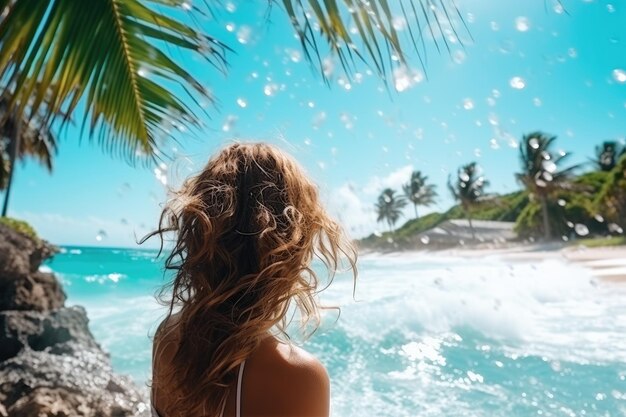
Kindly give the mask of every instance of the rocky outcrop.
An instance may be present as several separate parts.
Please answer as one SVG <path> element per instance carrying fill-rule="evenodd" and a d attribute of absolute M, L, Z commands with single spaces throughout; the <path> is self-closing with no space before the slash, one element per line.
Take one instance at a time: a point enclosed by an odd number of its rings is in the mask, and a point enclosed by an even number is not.
<path fill-rule="evenodd" d="M 100 347 L 89 330 L 86 312 L 82 307 L 64 307 L 65 294 L 53 274 L 40 272 L 39 267 L 43 261 L 55 253 L 56 249 L 44 242 L 34 240 L 0 223 L 0 416 L 25 417 L 59 417 L 82 416 L 96 417 L 149 416 L 149 406 L 138 390 L 127 377 L 116 375 L 111 368 L 109 357 Z"/>

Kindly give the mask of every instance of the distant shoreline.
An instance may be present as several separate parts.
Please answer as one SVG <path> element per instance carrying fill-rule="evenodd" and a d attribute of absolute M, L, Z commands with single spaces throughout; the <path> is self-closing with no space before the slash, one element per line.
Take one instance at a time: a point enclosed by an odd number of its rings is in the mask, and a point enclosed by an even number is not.
<path fill-rule="evenodd" d="M 470 259 L 483 258 L 497 259 L 502 261 L 516 263 L 541 262 L 547 260 L 561 260 L 590 270 L 591 274 L 600 281 L 615 283 L 626 284 L 626 246 L 586 247 L 582 245 L 576 245 L 556 242 L 547 244 L 510 244 L 497 247 L 486 247 L 485 245 L 428 250 L 413 249 L 386 251 L 363 250 L 361 255 L 376 254 L 384 255 L 401 254 L 411 255 L 411 253 L 436 257 L 457 257 Z"/>

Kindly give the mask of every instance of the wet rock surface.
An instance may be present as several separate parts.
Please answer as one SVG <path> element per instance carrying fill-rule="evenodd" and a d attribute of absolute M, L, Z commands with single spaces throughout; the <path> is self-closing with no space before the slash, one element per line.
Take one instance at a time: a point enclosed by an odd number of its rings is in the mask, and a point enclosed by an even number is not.
<path fill-rule="evenodd" d="M 59 283 L 53 274 L 40 272 L 39 267 L 44 260 L 56 253 L 56 249 L 44 242 L 36 241 L 0 224 L 0 416 L 29 417 L 63 417 L 78 416 L 101 417 L 150 416 L 149 407 L 139 390 L 129 378 L 115 374 L 111 368 L 109 356 L 100 348 L 89 330 L 86 312 L 82 307 L 64 307 L 65 295 Z"/>

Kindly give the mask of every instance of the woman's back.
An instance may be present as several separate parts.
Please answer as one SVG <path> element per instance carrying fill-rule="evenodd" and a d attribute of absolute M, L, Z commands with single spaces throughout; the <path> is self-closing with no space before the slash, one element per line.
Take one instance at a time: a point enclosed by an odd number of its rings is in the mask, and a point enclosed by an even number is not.
<path fill-rule="evenodd" d="M 330 388 L 329 378 L 323 365 L 314 357 L 298 347 L 278 341 L 275 337 L 267 336 L 251 356 L 244 361 L 237 370 L 237 383 L 229 388 L 229 394 L 222 417 L 281 416 L 324 417 L 329 414 Z M 153 381 L 171 372 L 172 360 L 180 336 L 174 325 L 160 326 L 161 330 L 155 337 Z M 152 403 L 155 410 L 165 409 L 172 400 L 170 391 L 154 388 L 152 394 Z M 170 417 L 160 412 L 158 417 Z M 168 320 L 175 323 L 176 315 Z"/>

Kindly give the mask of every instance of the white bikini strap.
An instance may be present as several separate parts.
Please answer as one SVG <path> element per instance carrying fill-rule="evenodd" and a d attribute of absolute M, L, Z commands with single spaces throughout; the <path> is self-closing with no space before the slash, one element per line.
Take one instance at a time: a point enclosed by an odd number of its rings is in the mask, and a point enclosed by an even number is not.
<path fill-rule="evenodd" d="M 242 382 L 245 363 L 245 359 L 240 365 L 239 369 L 237 385 L 236 407 L 236 417 L 241 417 L 241 404 L 242 386 Z"/>

